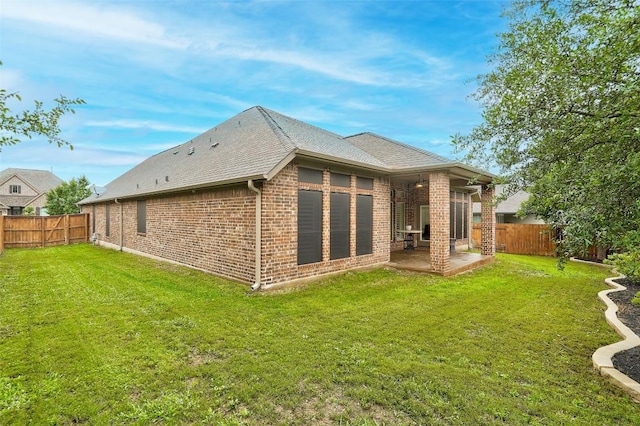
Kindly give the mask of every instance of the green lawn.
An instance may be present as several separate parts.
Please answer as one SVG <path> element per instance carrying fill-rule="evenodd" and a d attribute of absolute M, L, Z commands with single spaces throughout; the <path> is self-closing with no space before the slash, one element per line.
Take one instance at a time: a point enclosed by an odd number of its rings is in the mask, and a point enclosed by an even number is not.
<path fill-rule="evenodd" d="M 446 278 L 387 270 L 348 274 L 282 293 L 250 294 L 246 286 L 187 269 L 89 245 L 27 250 L 11 249 L 0 256 L 0 424 L 313 424 L 371 425 L 394 424 L 543 424 L 611 425 L 640 424 L 640 406 L 594 372 L 590 356 L 599 347 L 619 339 L 604 321 L 604 306 L 596 297 L 607 271 L 586 265 L 571 264 L 558 272 L 555 259 L 502 255 L 495 264 L 461 276 Z"/>

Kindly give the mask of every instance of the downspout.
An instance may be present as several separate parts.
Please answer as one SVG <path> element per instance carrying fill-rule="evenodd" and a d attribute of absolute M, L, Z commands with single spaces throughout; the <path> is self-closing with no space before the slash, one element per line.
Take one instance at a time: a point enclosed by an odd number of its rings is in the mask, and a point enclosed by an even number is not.
<path fill-rule="evenodd" d="M 248 182 L 248 188 L 252 191 L 256 193 L 255 229 L 255 235 L 256 233 L 255 242 L 255 283 L 250 287 L 254 291 L 260 289 L 261 285 L 261 209 L 262 211 L 261 202 L 261 190 L 255 187 L 253 180 L 249 179 Z"/>
<path fill-rule="evenodd" d="M 117 198 L 114 199 L 115 204 L 119 205 L 120 221 L 120 251 L 124 250 L 123 249 L 123 234 L 124 230 L 123 221 L 123 205 L 119 202 Z"/>

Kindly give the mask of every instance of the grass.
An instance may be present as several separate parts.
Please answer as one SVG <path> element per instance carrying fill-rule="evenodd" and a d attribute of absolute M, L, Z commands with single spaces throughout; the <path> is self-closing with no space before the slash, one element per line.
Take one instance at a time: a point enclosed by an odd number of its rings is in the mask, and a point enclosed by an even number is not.
<path fill-rule="evenodd" d="M 351 273 L 287 292 L 250 295 L 248 287 L 185 268 L 87 245 L 31 250 L 7 250 L 0 258 L 0 424 L 219 424 L 223 425 L 306 424 L 372 425 L 391 424 L 559 424 L 598 425 L 640 424 L 640 407 L 594 372 L 590 356 L 598 347 L 619 340 L 604 321 L 603 305 L 596 297 L 607 271 L 586 265 L 569 264 L 563 272 L 556 269 L 556 259 L 501 255 L 495 264 L 461 276 L 445 278 L 382 269 L 363 273 Z"/>

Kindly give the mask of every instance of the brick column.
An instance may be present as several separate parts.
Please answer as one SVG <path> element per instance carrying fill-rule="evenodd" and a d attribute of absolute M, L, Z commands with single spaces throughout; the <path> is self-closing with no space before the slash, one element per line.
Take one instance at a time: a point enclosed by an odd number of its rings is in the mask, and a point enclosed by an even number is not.
<path fill-rule="evenodd" d="M 330 219 L 330 198 L 331 194 L 330 177 L 330 173 L 326 168 L 323 172 L 322 206 L 323 210 L 322 215 L 322 261 L 327 263 L 330 259 L 330 238 L 331 234 Z"/>
<path fill-rule="evenodd" d="M 429 173 L 429 197 L 431 234 L 430 239 L 430 257 L 431 267 L 434 272 L 444 275 L 448 275 L 450 268 L 450 248 L 449 244 L 450 230 L 450 183 L 448 173 L 442 172 Z"/>
<path fill-rule="evenodd" d="M 350 257 L 356 258 L 357 246 L 356 244 L 357 240 L 357 233 L 356 224 L 357 218 L 356 214 L 357 192 L 357 179 L 356 175 L 351 175 L 350 178 L 350 240 Z"/>
<path fill-rule="evenodd" d="M 481 192 L 481 255 L 495 256 L 495 216 L 494 193 L 494 186 L 483 185 Z"/>

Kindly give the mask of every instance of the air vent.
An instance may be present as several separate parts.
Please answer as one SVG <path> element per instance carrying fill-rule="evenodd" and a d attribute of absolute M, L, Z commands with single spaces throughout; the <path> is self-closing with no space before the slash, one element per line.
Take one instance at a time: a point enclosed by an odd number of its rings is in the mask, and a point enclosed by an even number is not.
<path fill-rule="evenodd" d="M 190 155 L 191 155 L 195 152 L 195 148 L 192 146 L 190 147 L 189 148 L 187 154 Z"/>

